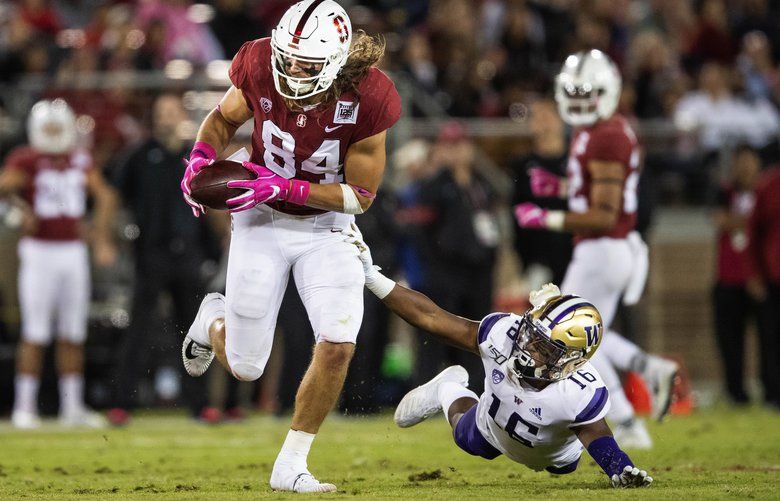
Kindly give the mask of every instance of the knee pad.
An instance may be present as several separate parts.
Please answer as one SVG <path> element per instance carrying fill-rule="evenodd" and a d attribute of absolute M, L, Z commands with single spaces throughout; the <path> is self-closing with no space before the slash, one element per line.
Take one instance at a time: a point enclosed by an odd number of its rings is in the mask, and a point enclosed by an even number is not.
<path fill-rule="evenodd" d="M 270 276 L 270 270 L 267 268 L 254 268 L 242 272 L 238 277 L 236 288 L 232 291 L 231 304 L 233 312 L 239 316 L 254 319 L 258 319 L 264 317 L 268 311 L 268 306 L 271 301 L 271 296 L 276 287 Z"/>
<path fill-rule="evenodd" d="M 260 378 L 263 373 L 263 369 L 257 367 L 257 366 L 244 362 L 238 362 L 231 365 L 231 370 L 234 376 L 241 381 L 254 381 Z"/>

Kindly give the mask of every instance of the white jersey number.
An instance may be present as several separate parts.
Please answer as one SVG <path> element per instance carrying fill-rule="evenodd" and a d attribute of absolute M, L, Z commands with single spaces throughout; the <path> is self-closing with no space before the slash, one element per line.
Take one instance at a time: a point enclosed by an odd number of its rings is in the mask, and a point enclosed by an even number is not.
<path fill-rule="evenodd" d="M 35 177 L 34 204 L 34 211 L 37 216 L 44 219 L 56 218 L 60 217 L 79 218 L 85 214 L 86 207 L 85 178 L 84 172 L 80 170 L 72 170 L 60 171 L 48 169 L 39 171 Z"/>
<path fill-rule="evenodd" d="M 341 170 L 340 155 L 340 140 L 324 140 L 314 153 L 307 160 L 297 161 L 294 153 L 296 145 L 293 135 L 282 130 L 270 120 L 265 120 L 262 126 L 262 139 L 265 150 L 264 157 L 265 166 L 279 175 L 287 179 L 294 178 L 298 170 L 305 171 L 320 176 L 320 184 L 338 183 L 344 180 Z"/>

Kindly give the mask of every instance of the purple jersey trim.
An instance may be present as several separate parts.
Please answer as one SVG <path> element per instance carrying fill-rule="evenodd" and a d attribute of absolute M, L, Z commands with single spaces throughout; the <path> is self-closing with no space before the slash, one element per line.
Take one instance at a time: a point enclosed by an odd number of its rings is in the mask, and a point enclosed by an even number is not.
<path fill-rule="evenodd" d="M 550 473 L 561 475 L 571 473 L 575 471 L 578 465 L 579 457 L 578 459 L 568 464 L 561 467 L 549 466 L 544 469 Z"/>
<path fill-rule="evenodd" d="M 574 422 L 577 423 L 590 421 L 596 417 L 602 410 L 608 400 L 608 391 L 605 387 L 601 387 L 596 390 L 594 395 L 584 410 L 577 415 Z"/>
<path fill-rule="evenodd" d="M 478 331 L 478 344 L 480 344 L 486 340 L 489 333 L 493 326 L 501 319 L 510 315 L 507 313 L 493 313 L 486 316 L 480 323 Z"/>
<path fill-rule="evenodd" d="M 478 406 L 476 404 L 462 415 L 455 428 L 454 433 L 454 438 L 457 445 L 463 450 L 469 454 L 491 460 L 501 455 L 501 452 L 488 442 L 481 433 L 476 424 L 476 411 Z"/>

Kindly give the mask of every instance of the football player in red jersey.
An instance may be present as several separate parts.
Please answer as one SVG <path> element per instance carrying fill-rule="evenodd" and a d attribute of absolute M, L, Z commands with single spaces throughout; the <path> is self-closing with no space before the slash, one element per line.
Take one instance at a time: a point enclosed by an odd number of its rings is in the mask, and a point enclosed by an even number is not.
<path fill-rule="evenodd" d="M 117 203 L 117 196 L 93 164 L 89 152 L 76 147 L 77 130 L 74 113 L 62 99 L 52 101 L 40 101 L 33 106 L 28 121 L 28 133 L 30 144 L 18 147 L 9 153 L 0 172 L 0 195 L 21 194 L 35 221 L 31 230 L 19 243 L 20 270 L 18 282 L 22 324 L 21 341 L 18 348 L 14 407 L 11 420 L 14 426 L 27 429 L 40 427 L 37 405 L 37 398 L 45 346 L 51 342 L 53 326 L 57 336 L 57 365 L 59 373 L 60 407 L 60 420 L 65 426 L 104 426 L 104 418 L 85 407 L 83 396 L 84 341 L 87 333 L 87 318 L 90 296 L 89 262 L 83 231 L 87 194 L 95 199 L 93 252 L 98 265 L 109 265 L 115 260 L 116 250 L 110 237 L 110 229 Z"/>
<path fill-rule="evenodd" d="M 229 143 L 239 125 L 253 119 L 252 155 L 243 165 L 258 175 L 253 181 L 232 181 L 229 186 L 244 189 L 243 194 L 230 200 L 233 226 L 225 295 L 207 294 L 182 346 L 185 368 L 193 377 L 203 374 L 215 356 L 237 379 L 251 381 L 261 377 L 270 353 L 277 316 L 291 270 L 314 331 L 316 345 L 309 369 L 299 387 L 291 428 L 275 462 L 269 483 L 274 490 L 301 492 L 335 492 L 335 485 L 320 482 L 308 472 L 307 456 L 317 430 L 339 397 L 363 315 L 363 271 L 355 249 L 340 238 L 340 230 L 348 228 L 355 215 L 368 210 L 379 187 L 385 165 L 386 131 L 400 118 L 400 99 L 391 80 L 374 66 L 383 54 L 384 43 L 362 32 L 353 35 L 350 20 L 343 8 L 332 0 L 306 0 L 293 5 L 280 20 L 270 37 L 246 42 L 234 58 L 229 73 L 232 86 L 202 124 L 182 182 L 182 189 L 196 216 L 204 209 L 189 197 L 192 176 L 212 163 Z"/>
<path fill-rule="evenodd" d="M 515 215 L 520 227 L 572 232 L 575 236 L 575 250 L 561 287 L 562 292 L 587 297 L 597 306 L 607 327 L 612 324 L 621 296 L 626 304 L 636 303 L 644 286 L 647 269 L 647 250 L 635 228 L 640 160 L 640 148 L 636 137 L 627 120 L 616 111 L 621 91 L 621 77 L 615 64 L 602 51 L 593 50 L 569 55 L 556 79 L 555 96 L 562 119 L 574 127 L 567 167 L 567 178 L 563 179 L 539 168 L 529 173 L 534 196 L 568 196 L 569 211 L 549 211 L 529 202 L 515 206 Z M 605 336 L 602 349 L 593 361 L 607 384 L 612 402 L 610 417 L 616 424 L 615 435 L 624 447 L 648 448 L 653 444 L 642 421 L 635 419 L 633 409 L 624 395 L 616 369 L 641 372 L 652 389 L 654 418 L 661 419 L 668 411 L 677 363 L 646 353 L 614 331 Z"/>

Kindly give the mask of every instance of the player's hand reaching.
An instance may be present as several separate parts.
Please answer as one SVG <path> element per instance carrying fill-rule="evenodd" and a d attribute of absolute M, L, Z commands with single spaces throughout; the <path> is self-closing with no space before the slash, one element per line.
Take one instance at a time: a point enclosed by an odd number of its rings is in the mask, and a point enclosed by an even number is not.
<path fill-rule="evenodd" d="M 627 465 L 624 469 L 622 473 L 612 475 L 611 480 L 613 487 L 618 488 L 625 488 L 644 487 L 648 486 L 653 482 L 653 478 L 647 474 L 646 470 L 640 470 L 639 468 Z"/>
<path fill-rule="evenodd" d="M 381 275 L 379 266 L 374 265 L 370 250 L 366 243 L 364 242 L 362 234 L 356 224 L 352 222 L 349 229 L 345 229 L 340 232 L 344 235 L 345 241 L 356 246 L 359 253 L 359 257 L 363 265 L 366 282 L 366 286 L 370 288 L 379 275 Z"/>
<path fill-rule="evenodd" d="M 531 168 L 529 171 L 530 185 L 533 195 L 537 197 L 561 197 L 565 196 L 565 182 L 562 178 L 543 169 L 539 168 Z"/>

